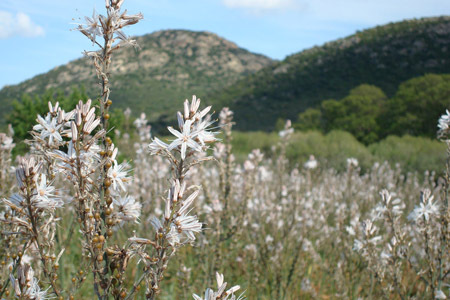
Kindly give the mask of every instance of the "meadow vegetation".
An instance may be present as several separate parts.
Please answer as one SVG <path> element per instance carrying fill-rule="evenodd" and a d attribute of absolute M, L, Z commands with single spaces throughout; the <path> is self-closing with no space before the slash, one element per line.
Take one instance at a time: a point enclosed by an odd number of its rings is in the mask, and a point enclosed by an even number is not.
<path fill-rule="evenodd" d="M 111 97 L 110 64 L 118 45 L 135 45 L 135 41 L 122 32 L 122 28 L 140 22 L 142 14 L 128 15 L 121 7 L 124 0 L 106 0 L 106 15 L 92 15 L 77 29 L 100 48 L 86 53 L 92 60 L 101 88 L 98 98 L 93 101 L 82 91 L 74 91 L 70 97 L 52 98 L 53 92 L 33 100 L 29 98 L 15 104 L 15 111 L 27 112 L 26 116 L 12 115 L 9 131 L 0 134 L 0 241 L 0 299 L 187 299 L 204 300 L 283 299 L 447 299 L 450 295 L 450 243 L 448 195 L 450 180 L 450 113 L 444 108 L 434 120 L 438 139 L 408 136 L 373 139 L 369 147 L 358 141 L 365 137 L 330 128 L 326 134 L 316 131 L 297 131 L 288 119 L 276 133 L 233 133 L 234 112 L 225 107 L 213 119 L 211 106 L 206 106 L 194 95 L 180 105 L 177 121 L 158 137 L 153 134 L 145 113 L 134 119 L 131 111 L 113 114 Z M 387 101 L 379 89 L 364 86 L 380 96 L 367 102 Z M 21 148 L 13 158 L 14 148 L 26 137 L 27 153 Z M 354 90 L 344 103 L 358 103 L 350 98 L 359 94 Z"/>

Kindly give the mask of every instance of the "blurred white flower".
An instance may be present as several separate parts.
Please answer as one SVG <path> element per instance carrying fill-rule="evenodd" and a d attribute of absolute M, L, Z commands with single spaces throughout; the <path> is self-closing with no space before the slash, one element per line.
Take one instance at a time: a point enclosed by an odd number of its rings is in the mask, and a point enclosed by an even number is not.
<path fill-rule="evenodd" d="M 447 297 L 443 291 L 442 290 L 438 290 L 436 293 L 435 299 L 447 299 Z"/>
<path fill-rule="evenodd" d="M 201 232 L 202 228 L 202 223 L 199 222 L 197 216 L 192 216 L 182 215 L 175 218 L 174 223 L 178 232 L 183 234 L 187 237 L 188 241 L 194 241 L 195 237 L 194 233 L 198 233 Z"/>
<path fill-rule="evenodd" d="M 129 181 L 129 177 L 127 177 L 128 173 L 128 172 L 123 170 L 126 168 L 126 165 L 122 163 L 123 164 L 118 164 L 117 161 L 114 161 L 114 165 L 108 170 L 108 176 L 111 180 L 111 182 L 113 189 L 117 191 L 119 187 L 125 192 L 126 188 L 124 183 Z"/>
<path fill-rule="evenodd" d="M 310 155 L 309 159 L 304 165 L 305 168 L 308 169 L 313 169 L 317 168 L 318 164 L 317 160 L 315 159 L 314 155 Z"/>
<path fill-rule="evenodd" d="M 203 298 L 195 294 L 193 294 L 193 298 L 196 300 L 220 300 L 218 299 L 225 300 L 241 300 L 245 298 L 242 293 L 239 297 L 237 297 L 233 294 L 240 289 L 240 286 L 238 285 L 232 287 L 226 291 L 225 290 L 228 282 L 224 282 L 224 278 L 223 274 L 217 273 L 216 274 L 216 282 L 217 280 L 218 291 L 216 292 L 209 288 L 206 289 L 205 293 Z"/>
<path fill-rule="evenodd" d="M 428 223 L 430 216 L 438 216 L 439 214 L 439 206 L 437 203 L 433 203 L 434 196 L 430 194 L 432 192 L 428 189 L 426 189 L 422 192 L 421 197 L 421 202 L 418 207 L 417 205 L 415 208 L 408 217 L 408 219 L 413 220 L 417 222 L 424 218 Z"/>
<path fill-rule="evenodd" d="M 5 150 L 10 150 L 15 147 L 15 144 L 13 143 L 13 139 L 5 134 L 4 133 L 0 133 L 0 149 Z"/>
<path fill-rule="evenodd" d="M 82 31 L 84 31 L 94 44 L 96 40 L 96 36 L 101 36 L 102 34 L 101 27 L 99 24 L 99 15 L 96 14 L 94 8 L 93 12 L 92 17 L 89 17 L 85 16 L 85 18 L 86 24 L 81 24 L 75 29 Z"/>
<path fill-rule="evenodd" d="M 118 197 L 113 199 L 114 207 L 118 212 L 117 217 L 122 220 L 127 221 L 137 221 L 140 215 L 142 206 L 139 202 L 136 202 L 135 198 L 129 195 L 123 197 L 121 196 Z"/>
<path fill-rule="evenodd" d="M 40 180 L 36 179 L 36 193 L 33 197 L 32 201 L 34 206 L 39 208 L 48 209 L 53 209 L 63 206 L 63 201 L 57 199 L 54 193 L 55 188 L 47 183 L 46 175 L 41 173 Z"/>
<path fill-rule="evenodd" d="M 148 149 L 151 155 L 155 155 L 161 153 L 159 152 L 164 151 L 168 149 L 169 147 L 169 145 L 162 141 L 156 137 L 155 137 L 152 142 L 148 145 Z"/>
<path fill-rule="evenodd" d="M 212 132 L 207 130 L 210 125 L 214 123 L 213 121 L 209 121 L 208 118 L 197 125 L 195 129 L 195 134 L 197 138 L 200 142 L 202 146 L 206 146 L 204 144 L 211 143 L 217 140 L 218 139 L 214 136 L 218 133 Z"/>
<path fill-rule="evenodd" d="M 283 130 L 279 132 L 279 136 L 282 138 L 285 138 L 290 136 L 294 131 L 295 130 L 291 127 L 292 125 L 292 124 L 290 120 L 287 120 L 286 122 Z"/>
<path fill-rule="evenodd" d="M 347 167 L 351 167 L 354 168 L 358 167 L 358 160 L 355 158 L 347 158 Z"/>
<path fill-rule="evenodd" d="M 266 244 L 269 244 L 273 242 L 274 240 L 274 239 L 271 235 L 267 235 L 265 239 Z"/>
<path fill-rule="evenodd" d="M 136 128 L 140 128 L 146 126 L 147 122 L 148 122 L 146 118 L 146 114 L 145 113 L 141 113 L 140 117 L 136 119 L 133 123 L 136 127 Z"/>
<path fill-rule="evenodd" d="M 448 136 L 447 136 L 450 130 L 450 113 L 447 108 L 446 113 L 440 117 L 438 123 L 438 132 L 437 134 L 439 138 L 448 138 Z"/>

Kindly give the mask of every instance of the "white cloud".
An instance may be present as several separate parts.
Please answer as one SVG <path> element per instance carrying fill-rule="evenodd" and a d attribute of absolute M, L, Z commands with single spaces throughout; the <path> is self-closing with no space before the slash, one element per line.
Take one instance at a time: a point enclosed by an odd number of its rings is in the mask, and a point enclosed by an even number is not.
<path fill-rule="evenodd" d="M 293 0 L 222 0 L 225 6 L 232 8 L 241 8 L 255 10 L 274 10 L 288 8 L 293 4 Z"/>
<path fill-rule="evenodd" d="M 34 37 L 40 36 L 44 35 L 44 29 L 40 26 L 36 24 L 31 20 L 29 16 L 24 13 L 19 12 L 15 15 L 9 12 L 0 10 L 0 39 L 5 39 L 13 36 Z"/>

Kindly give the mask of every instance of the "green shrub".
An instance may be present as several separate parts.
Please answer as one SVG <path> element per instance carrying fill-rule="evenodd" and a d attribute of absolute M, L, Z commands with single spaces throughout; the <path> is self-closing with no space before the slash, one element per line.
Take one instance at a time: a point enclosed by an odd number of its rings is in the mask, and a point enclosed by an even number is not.
<path fill-rule="evenodd" d="M 444 143 L 424 137 L 414 137 L 406 135 L 402 137 L 390 136 L 380 142 L 365 146 L 361 143 L 349 132 L 335 130 L 325 134 L 318 131 L 295 132 L 287 149 L 287 154 L 292 166 L 301 165 L 308 160 L 310 155 L 314 155 L 322 167 L 326 168 L 330 167 L 342 172 L 346 167 L 346 159 L 352 157 L 357 159 L 363 172 L 369 168 L 376 162 L 388 161 L 392 165 L 399 164 L 405 172 L 415 172 L 422 173 L 428 170 L 441 173 L 446 160 L 446 147 Z M 258 148 L 265 153 L 266 157 L 274 158 L 272 147 L 278 143 L 279 139 L 277 133 L 254 132 L 233 132 L 233 151 L 238 161 L 243 162 L 252 149 Z"/>
<path fill-rule="evenodd" d="M 391 163 L 395 163 L 398 162 L 405 171 L 410 172 L 416 171 L 422 173 L 427 170 L 434 171 L 441 173 L 445 164 L 446 156 L 446 145 L 443 143 L 436 140 L 432 140 L 428 138 L 405 135 L 404 137 L 389 136 L 385 139 L 375 144 L 369 145 L 369 150 L 378 161 L 387 161 Z"/>
<path fill-rule="evenodd" d="M 287 156 L 293 161 L 297 163 L 304 163 L 312 153 L 324 167 L 330 167 L 339 170 L 345 170 L 346 166 L 346 159 L 350 157 L 357 158 L 363 168 L 367 168 L 371 166 L 374 161 L 372 156 L 368 149 L 361 143 L 356 140 L 354 136 L 347 132 L 335 130 L 325 135 L 317 131 L 297 132 L 293 135 L 292 142 L 288 148 Z"/>

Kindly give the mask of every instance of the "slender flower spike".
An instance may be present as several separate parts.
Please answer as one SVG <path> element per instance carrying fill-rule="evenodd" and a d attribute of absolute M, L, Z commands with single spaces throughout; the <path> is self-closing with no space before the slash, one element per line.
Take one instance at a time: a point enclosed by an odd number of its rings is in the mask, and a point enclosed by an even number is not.
<path fill-rule="evenodd" d="M 181 157 L 184 160 L 186 157 L 186 152 L 188 145 L 192 149 L 196 151 L 201 151 L 201 146 L 193 139 L 197 135 L 196 131 L 191 133 L 191 129 L 192 121 L 188 119 L 184 124 L 182 132 L 176 130 L 169 126 L 168 129 L 171 133 L 177 137 L 169 146 L 169 150 L 180 147 Z"/>

